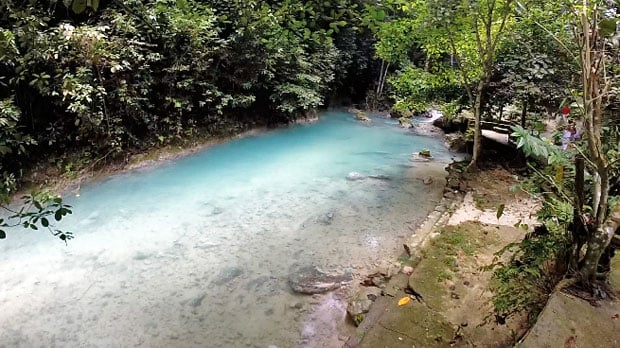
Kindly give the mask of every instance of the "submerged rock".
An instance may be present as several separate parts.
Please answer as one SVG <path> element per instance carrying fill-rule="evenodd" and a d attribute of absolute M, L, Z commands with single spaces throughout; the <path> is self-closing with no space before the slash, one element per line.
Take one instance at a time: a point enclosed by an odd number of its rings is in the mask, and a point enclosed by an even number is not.
<path fill-rule="evenodd" d="M 218 274 L 216 278 L 213 282 L 214 285 L 220 286 L 228 283 L 243 274 L 243 270 L 241 268 L 237 267 L 226 267 Z"/>
<path fill-rule="evenodd" d="M 361 174 L 357 172 L 350 172 L 347 176 L 347 180 L 354 181 L 359 180 L 363 180 L 365 177 Z"/>
<path fill-rule="evenodd" d="M 317 218 L 317 221 L 322 224 L 325 225 L 331 225 L 333 221 L 334 215 L 334 213 L 333 212 L 329 212 L 327 213 L 322 215 Z"/>
<path fill-rule="evenodd" d="M 367 115 L 365 112 L 359 112 L 355 114 L 356 121 L 357 120 L 367 123 L 371 122 L 371 120 Z"/>
<path fill-rule="evenodd" d="M 323 272 L 314 266 L 305 266 L 295 270 L 289 275 L 288 282 L 293 291 L 304 294 L 319 294 L 334 290 L 353 280 L 351 273 L 339 274 L 328 274 Z"/>
<path fill-rule="evenodd" d="M 378 175 L 369 175 L 368 178 L 379 180 L 381 180 L 388 181 L 392 178 L 386 175 L 380 174 L 376 174 Z"/>

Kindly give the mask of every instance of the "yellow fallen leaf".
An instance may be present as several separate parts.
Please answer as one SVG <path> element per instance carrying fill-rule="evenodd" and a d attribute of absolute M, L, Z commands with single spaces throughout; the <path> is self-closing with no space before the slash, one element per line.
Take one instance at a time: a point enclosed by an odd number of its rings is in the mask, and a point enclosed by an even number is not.
<path fill-rule="evenodd" d="M 399 306 L 403 306 L 409 303 L 411 299 L 409 298 L 411 297 L 404 297 L 400 299 L 398 303 Z"/>

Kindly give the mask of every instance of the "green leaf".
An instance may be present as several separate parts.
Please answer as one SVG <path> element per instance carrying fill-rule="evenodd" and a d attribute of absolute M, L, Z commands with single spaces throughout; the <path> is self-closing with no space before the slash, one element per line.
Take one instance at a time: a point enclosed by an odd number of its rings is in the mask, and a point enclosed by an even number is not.
<path fill-rule="evenodd" d="M 385 11 L 384 10 L 380 10 L 374 13 L 374 18 L 378 21 L 383 21 L 385 19 L 386 15 Z"/>
<path fill-rule="evenodd" d="M 500 204 L 497 211 L 496 215 L 498 220 L 503 216 L 504 211 L 505 207 L 505 204 Z"/>
<path fill-rule="evenodd" d="M 48 227 L 49 225 L 49 220 L 48 222 L 47 218 L 41 218 L 41 225 L 44 227 Z"/>
<path fill-rule="evenodd" d="M 61 210 L 58 210 L 56 211 L 54 216 L 56 221 L 60 221 L 62 218 L 62 214 Z"/>
<path fill-rule="evenodd" d="M 0 239 L 5 239 L 6 237 L 6 233 L 2 230 L 0 230 Z"/>

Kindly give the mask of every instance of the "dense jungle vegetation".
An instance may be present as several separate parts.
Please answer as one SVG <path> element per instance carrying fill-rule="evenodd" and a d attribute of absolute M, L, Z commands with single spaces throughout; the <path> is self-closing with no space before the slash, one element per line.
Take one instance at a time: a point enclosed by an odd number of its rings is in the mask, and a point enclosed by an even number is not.
<path fill-rule="evenodd" d="M 123 160 L 130 153 L 172 143 L 182 143 L 193 138 L 232 134 L 257 126 L 282 124 L 329 105 L 360 104 L 367 108 L 388 110 L 394 115 L 409 117 L 433 107 L 443 111 L 446 122 L 458 118 L 462 110 L 471 110 L 471 125 L 465 135 L 473 142 L 473 156 L 470 168 L 476 169 L 482 148 L 481 121 L 487 119 L 511 119 L 521 125 L 514 128 L 519 147 L 531 158 L 532 182 L 530 191 L 547 199 L 540 216 L 549 233 L 518 247 L 527 257 L 497 274 L 507 282 L 518 278 L 517 285 L 541 288 L 540 278 L 549 279 L 548 259 L 563 260 L 553 272 L 574 276 L 586 285 L 605 278 L 609 258 L 613 255 L 614 235 L 620 223 L 620 206 L 616 204 L 620 138 L 617 76 L 620 72 L 618 22 L 620 9 L 614 1 L 414 0 L 313 0 L 309 1 L 127 0 L 0 0 L 0 197 L 6 206 L 24 176 L 41 163 L 65 173 L 110 160 Z M 550 140 L 537 137 L 545 119 L 559 114 L 562 107 L 572 107 L 571 118 L 580 125 L 584 136 L 564 152 Z M 51 227 L 50 216 L 58 220 L 71 211 L 58 197 L 34 195 L 26 203 L 33 209 L 14 212 L 26 228 Z M 513 287 L 504 295 L 522 297 L 506 299 L 501 310 L 509 311 L 529 300 Z M 52 229 L 64 240 L 71 236 Z"/>

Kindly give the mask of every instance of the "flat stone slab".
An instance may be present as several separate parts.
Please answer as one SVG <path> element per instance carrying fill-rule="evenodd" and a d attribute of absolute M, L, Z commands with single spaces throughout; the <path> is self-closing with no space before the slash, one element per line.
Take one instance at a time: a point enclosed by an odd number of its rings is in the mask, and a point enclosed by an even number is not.
<path fill-rule="evenodd" d="M 316 294 L 323 293 L 334 290 L 352 281 L 352 276 L 350 273 L 338 274 L 329 274 L 322 271 L 314 266 L 306 266 L 295 269 L 289 276 L 288 279 L 289 284 L 293 291 L 304 294 Z"/>

